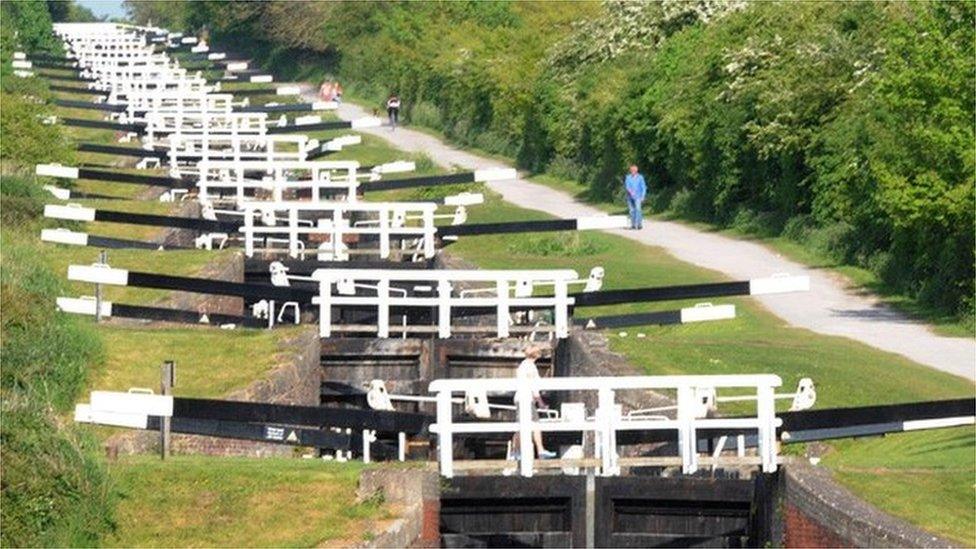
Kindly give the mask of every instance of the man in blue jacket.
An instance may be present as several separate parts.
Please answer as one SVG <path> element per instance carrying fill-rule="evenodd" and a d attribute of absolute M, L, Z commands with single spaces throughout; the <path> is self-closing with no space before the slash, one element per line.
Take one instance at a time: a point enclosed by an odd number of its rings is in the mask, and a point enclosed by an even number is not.
<path fill-rule="evenodd" d="M 636 165 L 629 166 L 629 173 L 624 180 L 624 184 L 627 195 L 627 202 L 629 210 L 631 222 L 631 229 L 637 230 L 643 228 L 642 203 L 646 195 L 647 188 L 644 177 L 640 174 Z"/>

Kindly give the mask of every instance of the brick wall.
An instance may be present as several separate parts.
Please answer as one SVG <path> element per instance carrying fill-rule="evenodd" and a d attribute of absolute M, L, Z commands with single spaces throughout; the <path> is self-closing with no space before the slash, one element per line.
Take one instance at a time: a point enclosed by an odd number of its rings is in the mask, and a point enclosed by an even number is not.
<path fill-rule="evenodd" d="M 387 467 L 364 470 L 361 475 L 357 494 L 358 500 L 365 500 L 379 493 L 383 498 L 384 503 L 390 504 L 401 510 L 400 518 L 384 532 L 376 536 L 367 546 L 372 547 L 440 547 L 440 478 L 436 470 L 430 467 L 413 467 L 399 468 Z"/>
<path fill-rule="evenodd" d="M 786 504 L 783 512 L 785 538 L 784 547 L 853 547 L 848 541 L 841 538 L 834 532 L 809 518 L 794 505 Z"/>

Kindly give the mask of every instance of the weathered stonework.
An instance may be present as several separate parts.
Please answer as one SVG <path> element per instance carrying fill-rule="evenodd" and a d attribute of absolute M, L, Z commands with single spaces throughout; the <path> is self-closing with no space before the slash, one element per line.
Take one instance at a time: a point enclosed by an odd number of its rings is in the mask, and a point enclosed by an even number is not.
<path fill-rule="evenodd" d="M 784 546 L 789 547 L 953 547 L 954 543 L 885 513 L 865 502 L 833 480 L 826 468 L 812 466 L 800 460 L 795 460 L 783 469 L 783 494 Z"/>
<path fill-rule="evenodd" d="M 293 330 L 293 335 L 282 342 L 278 365 L 267 377 L 222 397 L 229 400 L 301 405 L 317 405 L 319 393 L 319 339 L 316 327 L 306 327 Z M 195 435 L 172 434 L 171 439 L 172 452 L 178 454 L 193 454 L 260 457 L 293 455 L 300 450 L 293 446 Z M 105 444 L 110 453 L 145 453 L 158 450 L 159 436 L 158 432 L 138 431 L 111 437 Z"/>
<path fill-rule="evenodd" d="M 358 500 L 363 501 L 379 494 L 385 503 L 389 504 L 401 511 L 401 516 L 382 532 L 363 546 L 368 547 L 440 547 L 439 521 L 440 503 L 440 478 L 434 467 L 386 467 L 366 470 L 362 473 L 357 493 Z"/>
<path fill-rule="evenodd" d="M 188 310 L 211 314 L 218 313 L 232 315 L 244 315 L 244 301 L 242 297 L 213 295 L 188 292 L 173 291 L 161 306 L 165 307 Z M 244 267 L 243 256 L 240 252 L 230 255 L 223 255 L 211 262 L 199 273 L 194 277 L 206 279 L 236 282 L 244 282 Z"/>
<path fill-rule="evenodd" d="M 167 228 L 154 240 L 165 246 L 174 246 L 193 247 L 196 235 L 196 231 L 186 229 L 174 228 Z M 199 203 L 195 200 L 179 202 L 179 207 L 175 213 L 175 217 L 198 219 L 201 217 Z M 158 187 L 152 187 L 152 189 L 158 189 Z"/>

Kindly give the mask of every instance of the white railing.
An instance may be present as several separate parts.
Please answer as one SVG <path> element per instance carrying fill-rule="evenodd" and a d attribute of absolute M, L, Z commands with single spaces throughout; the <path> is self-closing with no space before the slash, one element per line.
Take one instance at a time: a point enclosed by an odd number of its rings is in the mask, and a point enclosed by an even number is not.
<path fill-rule="evenodd" d="M 175 74 L 168 78 L 147 80 L 129 80 L 110 82 L 98 82 L 90 83 L 88 87 L 104 89 L 110 93 L 109 99 L 115 102 L 123 102 L 131 95 L 167 92 L 205 93 L 212 92 L 218 92 L 220 88 L 219 83 L 210 84 L 200 76 L 188 76 L 184 74 Z"/>
<path fill-rule="evenodd" d="M 204 160 L 197 164 L 199 180 L 197 184 L 199 200 L 204 201 L 222 198 L 223 191 L 229 191 L 235 204 L 239 205 L 259 200 L 262 192 L 268 193 L 271 201 L 282 202 L 290 192 L 310 190 L 312 202 L 342 199 L 347 202 L 356 202 L 359 183 L 357 177 L 358 161 L 305 161 L 283 160 L 243 161 Z M 334 196 L 326 196 L 326 191 Z"/>
<path fill-rule="evenodd" d="M 433 203 L 420 203 L 314 202 L 248 202 L 241 205 L 244 223 L 241 231 L 244 236 L 246 257 L 253 257 L 256 247 L 256 241 L 279 241 L 287 246 L 288 253 L 292 258 L 304 257 L 307 242 L 322 240 L 320 248 L 328 258 L 339 260 L 349 258 L 345 249 L 344 240 L 347 235 L 374 235 L 379 237 L 378 257 L 385 259 L 390 257 L 392 242 L 397 239 L 418 241 L 415 246 L 422 257 L 431 258 L 435 255 L 434 239 L 436 231 L 434 220 L 437 205 Z M 364 217 L 376 223 L 354 225 L 354 220 L 360 217 Z M 255 224 L 255 219 L 270 217 L 273 225 Z M 419 221 L 419 225 L 407 225 L 410 220 Z M 278 225 L 277 221 L 283 218 L 285 225 Z M 313 217 L 314 221 L 304 218 L 303 214 Z"/>
<path fill-rule="evenodd" d="M 180 140 L 185 137 L 208 135 L 243 138 L 266 135 L 268 124 L 268 113 L 219 112 L 207 111 L 205 112 L 185 112 L 181 114 L 168 112 L 151 112 L 146 115 L 146 134 L 143 142 L 148 147 Z"/>
<path fill-rule="evenodd" d="M 204 91 L 174 91 L 165 90 L 139 94 L 129 94 L 125 102 L 128 121 L 145 121 L 149 113 L 170 114 L 178 118 L 191 114 L 216 113 L 222 114 L 231 112 L 235 106 L 248 103 L 246 99 L 242 101 L 235 101 L 233 94 L 215 94 Z"/>
<path fill-rule="evenodd" d="M 320 294 L 312 300 L 319 305 L 320 337 L 331 337 L 333 330 L 354 331 L 376 331 L 377 337 L 386 338 L 393 332 L 436 333 L 441 338 L 448 338 L 460 328 L 452 326 L 452 310 L 459 307 L 485 309 L 496 317 L 495 334 L 502 339 L 514 331 L 553 331 L 558 338 L 567 338 L 569 330 L 569 309 L 575 300 L 568 296 L 568 284 L 579 278 L 574 270 L 386 270 L 370 269 L 317 269 L 310 278 L 319 282 Z M 336 327 L 332 324 L 332 307 L 350 305 L 375 308 L 377 315 L 376 324 Z M 554 325 L 545 327 L 511 327 L 511 308 L 551 309 Z M 436 310 L 436 326 L 414 326 L 391 323 L 391 311 L 393 307 Z M 536 297 L 521 290 L 543 284 L 553 285 L 554 295 Z M 461 290 L 481 285 L 495 288 L 495 295 L 461 295 Z M 410 295 L 393 295 L 392 291 L 408 286 Z M 483 327 L 465 326 L 466 331 L 485 331 Z M 356 295 L 364 288 L 376 295 Z"/>
<path fill-rule="evenodd" d="M 191 174 L 199 174 L 198 163 L 220 160 L 235 162 L 258 161 L 287 161 L 300 162 L 305 160 L 310 148 L 310 140 L 306 135 L 300 134 L 270 135 L 235 135 L 202 133 L 194 135 L 185 134 L 178 136 L 170 135 L 169 140 L 169 162 L 171 174 L 175 177 Z"/>
<path fill-rule="evenodd" d="M 751 461 L 765 472 L 774 472 L 777 468 L 776 428 L 782 423 L 775 415 L 775 388 L 783 384 L 778 375 L 755 375 L 583 377 L 528 379 L 509 378 L 485 379 L 440 379 L 431 383 L 428 390 L 436 395 L 436 422 L 430 430 L 438 435 L 438 455 L 441 475 L 452 477 L 456 471 L 453 448 L 455 434 L 519 433 L 518 470 L 522 476 L 532 476 L 537 468 L 543 466 L 568 467 L 592 467 L 604 475 L 619 475 L 622 467 L 673 464 L 680 465 L 683 473 L 693 474 L 704 460 L 716 464 L 721 461 L 720 451 L 703 460 L 698 453 L 698 430 L 707 428 L 711 432 L 726 430 L 737 434 L 744 430 L 756 432 L 758 455 L 751 460 L 740 457 L 729 461 L 738 466 Z M 515 393 L 516 421 L 470 422 L 455 422 L 453 400 L 456 393 L 476 392 Z M 594 455 L 590 458 L 561 459 L 537 462 L 533 454 L 533 434 L 537 432 L 577 432 L 594 434 Z M 598 404 L 592 415 L 584 413 L 552 420 L 533 420 L 533 395 L 539 392 L 595 392 Z M 622 431 L 652 431 L 674 431 L 677 440 L 678 457 L 622 458 L 617 451 L 617 434 Z M 716 392 L 723 389 L 750 390 L 756 405 L 755 414 L 747 417 L 725 418 L 700 417 L 698 396 L 702 390 Z M 655 415 L 625 415 L 616 401 L 616 392 L 634 390 L 674 391 L 676 402 L 674 417 Z M 469 469 L 486 469 L 499 464 L 473 462 L 462 464 Z M 513 467 L 508 463 L 501 463 L 502 468 Z"/>

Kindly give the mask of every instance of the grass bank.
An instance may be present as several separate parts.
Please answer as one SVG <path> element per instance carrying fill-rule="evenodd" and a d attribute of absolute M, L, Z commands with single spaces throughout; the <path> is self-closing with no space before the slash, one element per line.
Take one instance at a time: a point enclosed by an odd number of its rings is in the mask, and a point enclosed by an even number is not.
<path fill-rule="evenodd" d="M 792 389 L 801 377 L 814 378 L 818 392 L 817 408 L 852 406 L 973 396 L 974 386 L 970 382 L 848 339 L 818 334 L 808 330 L 790 327 L 749 298 L 723 298 L 710 301 L 736 304 L 737 318 L 733 320 L 676 326 L 644 326 L 606 333 L 612 348 L 648 374 L 721 374 L 776 373 L 783 378 L 785 387 Z M 963 542 L 971 538 L 962 533 L 976 531 L 976 517 L 972 512 L 976 436 L 970 428 L 832 443 L 833 453 L 824 461 L 838 480 L 881 509 L 906 518 L 927 529 Z M 530 265 L 534 268 L 572 268 L 584 277 L 594 265 L 606 268 L 605 287 L 609 289 L 722 281 L 722 275 L 681 262 L 663 250 L 600 232 L 560 233 L 463 237 L 447 251 L 485 268 L 511 268 L 515 265 Z M 489 193 L 487 204 L 469 208 L 469 223 L 543 219 L 549 217 L 542 212 L 518 208 Z M 581 314 L 609 314 L 670 309 L 692 305 L 695 300 L 580 309 Z M 424 199 L 458 190 L 449 187 L 380 193 L 370 199 Z M 883 474 L 850 470 L 851 464 L 896 463 L 902 460 L 913 461 L 911 470 L 903 468 Z M 920 447 L 934 459 L 916 459 Z M 892 479 L 898 486 L 881 489 Z M 616 211 L 610 203 L 602 205 L 606 211 Z M 392 149 L 386 153 L 391 159 L 398 153 Z M 921 491 L 932 496 L 915 497 Z"/>
<path fill-rule="evenodd" d="M 355 502 L 358 477 L 364 466 L 357 463 L 329 463 L 318 460 L 223 458 L 178 455 L 165 461 L 146 456 L 125 458 L 110 466 L 110 471 L 122 498 L 117 510 L 117 530 L 104 541 L 108 547 L 289 547 L 349 546 L 371 539 L 379 521 L 392 518 L 392 510 L 379 501 Z"/>

